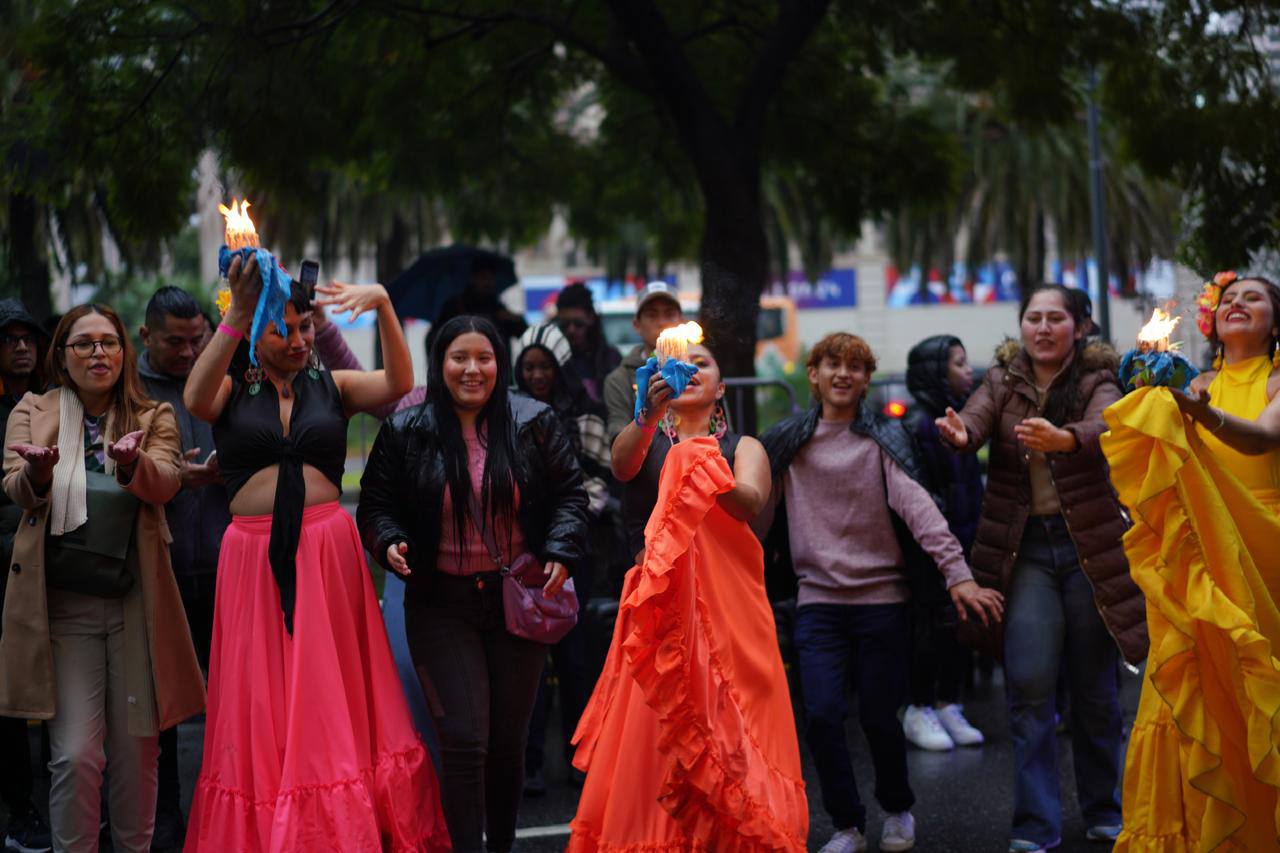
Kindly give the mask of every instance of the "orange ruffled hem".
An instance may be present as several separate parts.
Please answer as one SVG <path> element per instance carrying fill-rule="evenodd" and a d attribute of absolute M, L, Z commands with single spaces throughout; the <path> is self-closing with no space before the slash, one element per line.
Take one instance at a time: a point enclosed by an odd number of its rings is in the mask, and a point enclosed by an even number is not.
<path fill-rule="evenodd" d="M 600 832 L 580 815 L 574 822 L 569 851 L 652 851 L 713 849 L 731 851 L 805 850 L 809 811 L 803 780 L 776 767 L 750 731 L 741 700 L 717 652 L 716 630 L 688 558 L 696 534 L 720 494 L 734 487 L 731 472 L 712 439 L 695 439 L 677 445 L 666 462 L 683 454 L 685 467 L 678 485 L 664 489 L 666 498 L 647 526 L 645 559 L 620 608 L 618 628 L 630 632 L 620 639 L 615 635 L 603 676 L 576 732 L 575 766 L 587 771 L 622 677 L 631 676 L 658 718 L 660 735 L 654 746 L 664 762 L 658 800 L 688 837 L 678 842 L 617 844 L 602 841 Z M 625 655 L 629 673 L 623 673 L 618 651 Z"/>
<path fill-rule="evenodd" d="M 1280 635 L 1280 618 L 1270 590 L 1280 588 L 1280 560 L 1275 555 L 1280 536 L 1280 521 L 1216 461 L 1185 422 L 1167 388 L 1146 388 L 1127 396 L 1104 412 L 1110 431 L 1101 437 L 1114 485 L 1135 521 L 1124 540 L 1132 577 L 1146 596 L 1151 650 L 1139 713 L 1129 742 L 1124 785 L 1125 828 L 1114 850 L 1175 851 L 1227 849 L 1274 849 L 1280 836 L 1280 671 L 1273 644 Z"/>
<path fill-rule="evenodd" d="M 202 773 L 197 782 L 198 794 L 192 803 L 203 811 L 198 826 L 213 829 L 217 839 L 203 839 L 217 849 L 295 851 L 302 853 L 325 849 L 352 851 L 393 851 L 397 853 L 441 853 L 452 849 L 447 827 L 438 808 L 425 808 L 417 799 L 419 792 L 435 789 L 425 777 L 431 761 L 420 741 L 411 748 L 382 756 L 374 767 L 366 768 L 355 776 L 323 784 L 303 785 L 279 791 L 274 798 L 256 800 L 244 792 L 221 784 L 217 779 Z M 197 839 L 188 839 L 189 850 Z"/>

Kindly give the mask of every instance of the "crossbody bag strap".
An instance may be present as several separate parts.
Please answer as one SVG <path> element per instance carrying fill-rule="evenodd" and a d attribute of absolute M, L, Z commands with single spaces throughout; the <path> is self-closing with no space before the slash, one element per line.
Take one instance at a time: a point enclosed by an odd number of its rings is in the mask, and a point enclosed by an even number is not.
<path fill-rule="evenodd" d="M 493 535 L 488 525 L 483 523 L 483 513 L 479 498 L 473 490 L 468 493 L 469 507 L 473 522 L 479 530 L 489 555 L 497 570 L 505 573 L 507 569 Z"/>

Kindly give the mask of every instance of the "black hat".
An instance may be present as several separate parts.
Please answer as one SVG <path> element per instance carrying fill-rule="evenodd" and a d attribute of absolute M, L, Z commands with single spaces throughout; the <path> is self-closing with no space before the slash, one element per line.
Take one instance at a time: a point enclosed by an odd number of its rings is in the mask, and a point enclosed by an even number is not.
<path fill-rule="evenodd" d="M 22 303 L 15 298 L 0 299 L 0 328 L 15 323 L 19 323 L 29 328 L 46 343 L 50 340 L 50 335 L 34 318 Z"/>

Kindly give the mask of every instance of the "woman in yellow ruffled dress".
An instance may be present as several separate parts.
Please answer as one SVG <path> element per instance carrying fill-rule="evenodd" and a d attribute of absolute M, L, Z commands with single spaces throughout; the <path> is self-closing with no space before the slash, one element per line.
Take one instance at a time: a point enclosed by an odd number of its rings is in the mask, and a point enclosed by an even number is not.
<path fill-rule="evenodd" d="M 1113 405 L 1104 413 L 1111 431 L 1102 437 L 1113 483 L 1135 523 L 1124 539 L 1133 577 L 1146 595 L 1151 646 L 1138 715 L 1130 739 L 1124 779 L 1124 827 L 1115 851 L 1272 850 L 1280 848 L 1280 509 L 1280 289 L 1267 280 L 1224 273 L 1204 287 L 1199 324 L 1215 348 L 1215 370 L 1197 377 L 1186 394 L 1159 388 L 1142 388 Z"/>

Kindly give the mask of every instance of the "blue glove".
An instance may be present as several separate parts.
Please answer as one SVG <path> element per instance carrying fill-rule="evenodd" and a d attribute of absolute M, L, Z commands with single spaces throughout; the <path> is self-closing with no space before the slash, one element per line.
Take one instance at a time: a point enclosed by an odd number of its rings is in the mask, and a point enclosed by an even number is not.
<path fill-rule="evenodd" d="M 636 399 L 634 416 L 638 423 L 647 400 L 648 385 L 654 373 L 659 373 L 673 391 L 673 400 L 684 393 L 692 377 L 699 371 L 696 366 L 670 358 L 660 369 L 657 356 L 652 356 L 636 371 Z"/>
<path fill-rule="evenodd" d="M 273 255 L 265 249 L 246 247 L 233 252 L 224 244 L 219 252 L 219 268 L 221 276 L 226 277 L 233 258 L 240 256 L 244 265 L 255 253 L 262 281 L 262 287 L 254 313 L 249 337 L 250 357 L 252 365 L 258 365 L 255 349 L 256 343 L 266 331 L 268 323 L 274 323 L 282 335 L 287 335 L 284 316 L 285 306 L 289 302 L 292 279 L 278 263 Z"/>

